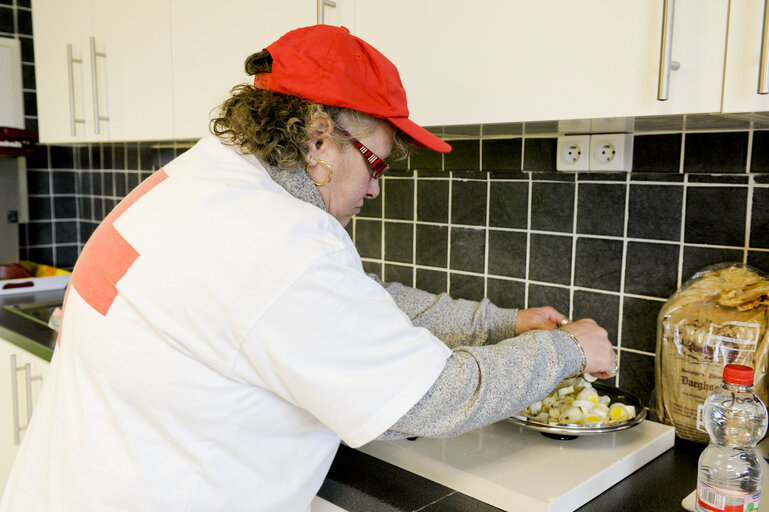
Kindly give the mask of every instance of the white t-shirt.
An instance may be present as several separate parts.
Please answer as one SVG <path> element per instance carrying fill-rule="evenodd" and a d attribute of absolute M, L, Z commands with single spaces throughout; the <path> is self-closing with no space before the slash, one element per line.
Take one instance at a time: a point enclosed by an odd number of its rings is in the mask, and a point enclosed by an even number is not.
<path fill-rule="evenodd" d="M 78 261 L 67 293 L 61 335 L 41 397 L 7 486 L 0 512 L 86 511 L 306 511 L 333 460 L 340 438 L 355 448 L 384 432 L 419 400 L 439 376 L 451 351 L 428 331 L 414 327 L 383 288 L 364 274 L 357 251 L 342 226 L 330 215 L 289 195 L 257 164 L 209 136 L 149 178 L 117 206 L 93 234 Z"/>

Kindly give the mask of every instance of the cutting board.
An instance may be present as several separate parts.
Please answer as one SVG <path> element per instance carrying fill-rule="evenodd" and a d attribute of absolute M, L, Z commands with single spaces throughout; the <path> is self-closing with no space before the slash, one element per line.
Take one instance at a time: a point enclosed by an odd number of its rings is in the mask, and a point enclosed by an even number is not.
<path fill-rule="evenodd" d="M 547 438 L 540 433 L 506 421 L 499 422 L 453 438 L 444 440 L 421 438 L 415 440 L 375 441 L 358 448 L 363 452 L 506 511 L 553 512 L 573 511 L 674 446 L 674 428 L 647 420 L 630 429 L 607 434 L 580 437 L 564 441 Z"/>

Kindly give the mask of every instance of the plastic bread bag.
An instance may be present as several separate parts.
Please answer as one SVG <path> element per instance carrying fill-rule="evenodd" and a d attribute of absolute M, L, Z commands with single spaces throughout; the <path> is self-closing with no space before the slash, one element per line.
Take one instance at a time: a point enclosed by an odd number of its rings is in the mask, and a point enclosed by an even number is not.
<path fill-rule="evenodd" d="M 724 365 L 731 363 L 742 364 L 755 368 L 754 391 L 767 403 L 767 352 L 769 348 L 769 278 L 759 270 L 743 264 L 730 263 L 711 266 L 699 271 L 689 280 L 665 303 L 658 316 L 655 381 L 656 412 L 662 422 L 674 426 L 678 437 L 707 444 L 709 438 L 702 421 L 702 409 L 706 397 L 721 384 Z"/>

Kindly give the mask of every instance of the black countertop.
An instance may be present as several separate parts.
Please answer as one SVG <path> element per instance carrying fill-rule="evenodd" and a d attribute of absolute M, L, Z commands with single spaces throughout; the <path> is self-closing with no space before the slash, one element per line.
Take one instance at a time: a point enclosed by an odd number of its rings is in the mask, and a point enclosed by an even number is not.
<path fill-rule="evenodd" d="M 326 479 L 318 495 L 328 501 L 351 512 L 497 512 L 501 510 L 361 452 L 342 445 L 339 450 Z M 683 511 L 681 501 L 695 489 L 697 462 L 704 445 L 675 438 L 675 446 L 580 508 L 577 512 L 648 512 Z M 549 474 L 542 478 L 553 478 Z"/>
<path fill-rule="evenodd" d="M 0 295 L 0 337 L 41 358 L 50 361 L 56 341 L 56 332 L 45 326 L 26 319 L 5 309 L 7 305 L 50 302 L 58 302 L 62 300 L 65 292 L 64 288 L 59 290 L 22 293 L 17 293 L 9 295 Z"/>

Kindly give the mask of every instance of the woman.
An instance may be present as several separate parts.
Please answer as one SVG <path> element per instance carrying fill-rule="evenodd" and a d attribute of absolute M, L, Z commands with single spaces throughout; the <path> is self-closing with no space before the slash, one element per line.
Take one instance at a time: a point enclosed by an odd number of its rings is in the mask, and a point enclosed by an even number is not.
<path fill-rule="evenodd" d="M 217 137 L 206 138 L 145 181 L 111 212 L 84 247 L 67 292 L 62 328 L 48 379 L 7 487 L 0 511 L 208 510 L 305 511 L 325 476 L 341 439 L 354 448 L 377 438 L 455 435 L 504 418 L 547 394 L 563 378 L 586 371 L 605 378 L 617 369 L 607 333 L 591 320 L 579 320 L 555 329 L 566 318 L 552 308 L 509 310 L 384 283 L 365 275 L 358 255 L 344 228 L 365 202 L 379 195 L 378 176 L 388 168 L 385 159 L 405 153 L 410 142 L 446 153 L 451 147 L 409 120 L 405 94 L 395 67 L 373 48 L 340 27 L 316 26 L 292 31 L 246 62 L 255 86 L 237 86 L 211 126 Z"/>

